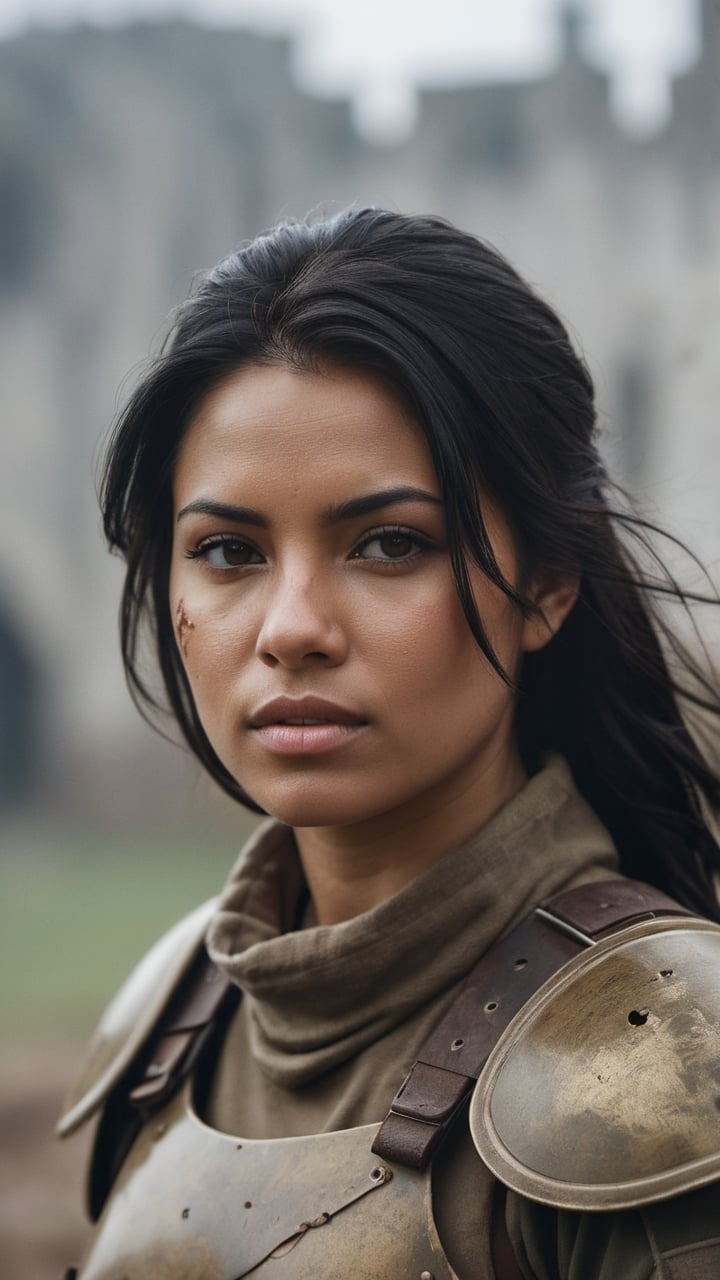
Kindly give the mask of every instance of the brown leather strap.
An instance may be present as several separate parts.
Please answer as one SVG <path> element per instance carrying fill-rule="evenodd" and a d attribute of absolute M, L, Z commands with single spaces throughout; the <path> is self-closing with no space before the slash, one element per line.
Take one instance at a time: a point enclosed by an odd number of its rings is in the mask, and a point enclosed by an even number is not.
<path fill-rule="evenodd" d="M 583 932 L 595 942 L 609 930 L 614 931 L 645 918 L 653 918 L 660 915 L 682 915 L 689 916 L 693 913 L 656 888 L 637 881 L 617 879 L 585 884 L 556 896 L 545 905 L 557 919 Z"/>
<path fill-rule="evenodd" d="M 140 1081 L 131 1089 L 129 1101 L 138 1108 L 154 1107 L 168 1098 L 190 1066 L 205 1033 L 212 1025 L 231 987 L 229 979 L 211 962 L 203 948 L 196 960 L 187 978 L 171 1002 L 151 1041 L 148 1060 Z"/>
<path fill-rule="evenodd" d="M 373 1153 L 416 1170 L 424 1168 L 468 1099 L 489 1054 L 510 1021 L 535 991 L 573 956 L 607 934 L 641 920 L 663 914 L 692 914 L 660 891 L 638 882 L 621 879 L 591 883 L 563 893 L 545 902 L 489 950 L 470 973 L 453 1004 L 425 1042 L 397 1094 L 372 1146 Z"/>

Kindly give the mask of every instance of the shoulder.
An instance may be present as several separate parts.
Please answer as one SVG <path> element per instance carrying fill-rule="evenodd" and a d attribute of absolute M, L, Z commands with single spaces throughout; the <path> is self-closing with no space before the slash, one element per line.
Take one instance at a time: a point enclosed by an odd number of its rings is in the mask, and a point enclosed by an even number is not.
<path fill-rule="evenodd" d="M 99 1109 L 134 1059 L 158 1021 L 201 948 L 207 928 L 216 905 L 214 899 L 201 905 L 172 927 L 143 957 L 105 1011 L 89 1045 L 78 1076 L 66 1099 L 55 1131 L 62 1137 L 71 1134 Z"/>
<path fill-rule="evenodd" d="M 501 1182 L 520 1195 L 556 1209 L 610 1212 L 666 1201 L 720 1179 L 720 983 L 720 926 L 702 919 L 665 919 L 645 920 L 595 944 L 571 960 L 529 1000 L 501 1037 L 480 1079 L 471 1105 L 470 1128 L 481 1156 Z"/>

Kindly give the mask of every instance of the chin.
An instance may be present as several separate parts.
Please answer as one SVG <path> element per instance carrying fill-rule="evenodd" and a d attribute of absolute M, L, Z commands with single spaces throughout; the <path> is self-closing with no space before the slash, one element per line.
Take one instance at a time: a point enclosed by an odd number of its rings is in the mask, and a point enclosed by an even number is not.
<path fill-rule="evenodd" d="M 377 816 L 386 808 L 373 793 L 359 787 L 347 788 L 316 779 L 298 778 L 292 781 L 270 786 L 261 784 L 252 787 L 240 778 L 240 784 L 269 815 L 292 827 L 339 827 L 352 825 Z"/>

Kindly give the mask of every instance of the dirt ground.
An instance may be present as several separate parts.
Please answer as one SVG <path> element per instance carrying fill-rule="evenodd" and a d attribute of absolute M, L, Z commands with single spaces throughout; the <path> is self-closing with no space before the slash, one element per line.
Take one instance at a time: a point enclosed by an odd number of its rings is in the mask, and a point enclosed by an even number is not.
<path fill-rule="evenodd" d="M 83 1046 L 65 1042 L 5 1048 L 0 1052 L 0 1276 L 5 1280 L 61 1280 L 67 1267 L 78 1262 L 88 1228 L 83 1213 L 83 1180 L 90 1132 L 59 1143 L 54 1137 L 53 1128 L 68 1084 L 76 1068 Z"/>

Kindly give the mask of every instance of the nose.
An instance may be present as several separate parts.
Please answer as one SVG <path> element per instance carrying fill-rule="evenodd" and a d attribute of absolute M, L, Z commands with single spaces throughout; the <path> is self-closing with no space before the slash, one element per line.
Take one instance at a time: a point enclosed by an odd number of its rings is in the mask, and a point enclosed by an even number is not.
<path fill-rule="evenodd" d="M 281 666 L 291 669 L 300 669 L 308 665 L 338 666 L 346 659 L 348 648 L 346 630 L 341 624 L 331 593 L 319 574 L 312 577 L 288 574 L 272 587 L 257 636 L 256 655 L 266 665 L 272 667 Z"/>

